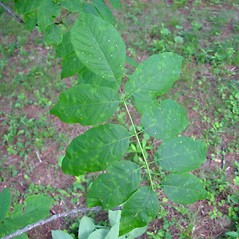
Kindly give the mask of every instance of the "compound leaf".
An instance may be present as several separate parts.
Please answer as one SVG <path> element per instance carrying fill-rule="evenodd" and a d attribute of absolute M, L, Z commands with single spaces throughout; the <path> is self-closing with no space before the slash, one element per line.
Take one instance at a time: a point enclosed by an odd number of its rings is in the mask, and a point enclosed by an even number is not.
<path fill-rule="evenodd" d="M 107 119 L 116 111 L 119 102 L 119 98 L 117 92 L 111 88 L 98 86 L 96 84 L 95 86 L 86 84 L 82 84 L 73 87 L 61 93 L 59 100 L 51 110 L 51 113 L 60 118 L 62 122 L 71 123 L 79 123 L 83 125 L 94 125 Z"/>
<path fill-rule="evenodd" d="M 169 174 L 162 182 L 163 191 L 169 199 L 176 203 L 183 204 L 191 204 L 199 200 L 205 199 L 207 197 L 207 193 L 202 182 L 195 176 L 191 174 L 185 173 L 181 174 Z"/>
<path fill-rule="evenodd" d="M 156 108 L 145 112 L 142 117 L 141 123 L 147 133 L 151 136 L 158 139 L 169 139 L 176 136 L 177 135 L 183 131 L 186 127 L 188 123 L 187 118 L 187 113 L 185 109 L 174 101 L 172 100 L 166 100 L 162 102 L 161 102 L 159 106 Z"/>
<path fill-rule="evenodd" d="M 161 144 L 158 149 L 156 153 L 156 157 L 160 166 L 164 169 L 173 172 L 182 173 L 191 171 L 196 169 L 205 161 L 206 157 L 206 147 L 204 143 L 198 140 L 195 140 L 189 137 L 178 137 L 170 140 Z"/>
<path fill-rule="evenodd" d="M 111 24 L 107 22 L 102 19 L 91 14 L 86 14 L 82 13 L 79 17 L 72 28 L 71 33 L 71 40 L 76 54 L 82 63 L 90 70 L 104 79 L 108 79 L 114 83 L 114 88 L 119 88 L 119 87 L 124 69 L 126 51 L 125 49 L 125 45 L 118 32 Z"/>
<path fill-rule="evenodd" d="M 110 209 L 115 207 L 121 204 L 126 201 L 133 192 L 139 187 L 140 183 L 140 169 L 138 165 L 134 163 L 129 161 L 125 161 L 121 160 L 116 162 L 107 169 L 108 173 L 100 175 L 94 182 L 88 192 L 87 197 L 87 203 L 89 207 L 97 206 L 101 206 L 105 209 Z"/>
<path fill-rule="evenodd" d="M 173 84 L 178 78 L 180 74 L 181 70 L 182 61 L 182 57 L 177 55 L 173 53 L 166 52 L 161 54 L 154 55 L 150 57 L 145 61 L 140 64 L 136 69 L 134 73 L 130 76 L 125 86 L 125 90 L 128 98 L 131 97 L 138 111 L 141 113 L 157 105 L 156 97 L 165 93 Z"/>
<path fill-rule="evenodd" d="M 104 170 L 115 161 L 119 160 L 127 152 L 129 145 L 129 138 L 130 136 L 127 130 L 123 126 L 114 124 L 104 124 L 106 125 L 101 125 L 94 128 L 90 129 L 83 134 L 74 139 L 66 149 L 66 154 L 63 160 L 62 164 L 62 168 L 65 173 L 76 176 L 82 175 L 89 172 L 101 171 Z"/>
<path fill-rule="evenodd" d="M 120 235 L 123 235 L 129 232 L 135 228 L 138 228 L 146 226 L 150 222 L 154 219 L 158 212 L 159 207 L 157 194 L 148 187 L 145 186 L 138 189 L 126 202 L 123 207 L 121 216 L 120 227 Z"/>
<path fill-rule="evenodd" d="M 4 189 L 0 192 L 0 223 L 1 223 L 10 209 L 11 203 L 11 195 L 9 189 L 6 188 Z"/>

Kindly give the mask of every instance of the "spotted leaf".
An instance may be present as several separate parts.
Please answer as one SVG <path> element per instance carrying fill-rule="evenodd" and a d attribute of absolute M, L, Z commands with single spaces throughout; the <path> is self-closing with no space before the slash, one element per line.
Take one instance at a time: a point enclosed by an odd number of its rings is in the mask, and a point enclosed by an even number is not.
<path fill-rule="evenodd" d="M 158 212 L 159 207 L 157 194 L 148 187 L 145 186 L 138 189 L 127 201 L 123 206 L 120 223 L 120 235 L 123 235 L 131 231 L 132 229 L 137 228 L 143 227 L 145 226 L 154 219 Z"/>
<path fill-rule="evenodd" d="M 185 109 L 174 101 L 172 100 L 165 100 L 157 107 L 151 110 L 145 111 L 145 112 L 142 117 L 141 123 L 147 133 L 151 136 L 157 139 L 169 139 L 176 136 L 183 131 L 186 127 L 188 123 L 187 118 L 187 113 Z"/>
<path fill-rule="evenodd" d="M 174 138 L 163 143 L 159 147 L 156 154 L 157 161 L 162 168 L 169 171 L 178 173 L 187 172 L 197 169 L 206 159 L 206 147 L 204 143 L 198 140 L 195 140 L 189 137 L 177 137 L 179 138 Z"/>
<path fill-rule="evenodd" d="M 65 157 L 63 158 L 62 167 L 63 171 L 67 174 L 73 175 L 75 176 L 82 175 L 86 173 L 100 171 L 104 170 L 108 167 L 114 162 L 122 158 L 127 151 L 129 146 L 129 138 L 130 136 L 128 132 L 123 126 L 114 124 L 104 124 L 90 129 L 83 134 L 74 139 L 67 148 Z"/>
<path fill-rule="evenodd" d="M 105 209 L 111 209 L 121 204 L 126 201 L 131 194 L 139 187 L 140 183 L 140 169 L 138 165 L 134 163 L 129 161 L 125 161 L 121 160 L 116 162 L 107 169 L 108 173 L 102 174 L 95 180 L 90 189 L 87 195 L 87 203 L 89 207 L 97 206 L 101 206 Z"/>
<path fill-rule="evenodd" d="M 102 19 L 91 14 L 87 14 L 81 13 L 79 17 L 72 28 L 71 33 L 71 41 L 76 54 L 82 63 L 90 70 L 104 79 L 107 79 L 114 82 L 114 88 L 119 88 L 119 87 L 124 70 L 125 59 L 126 53 L 125 45 L 120 36 L 117 30 L 109 23 Z"/>
<path fill-rule="evenodd" d="M 60 118 L 62 122 L 71 123 L 79 123 L 83 125 L 94 125 L 107 119 L 116 111 L 119 102 L 119 98 L 117 92 L 111 88 L 103 87 L 95 85 L 82 84 L 73 87 L 61 93 L 59 100 L 51 110 L 51 113 Z"/>
<path fill-rule="evenodd" d="M 191 204 L 199 200 L 205 199 L 207 196 L 207 192 L 204 187 L 203 183 L 195 176 L 191 174 L 185 173 L 181 173 L 183 174 L 169 174 L 162 182 L 163 191 L 164 191 L 167 197 L 171 200 L 176 203 L 185 204 Z"/>
<path fill-rule="evenodd" d="M 150 57 L 139 65 L 136 69 L 134 73 L 130 76 L 125 86 L 125 90 L 128 98 L 132 98 L 135 105 L 137 109 L 140 113 L 144 113 L 144 111 L 153 108 L 157 106 L 156 97 L 165 93 L 173 84 L 179 77 L 181 70 L 182 61 L 182 57 L 175 54 L 167 52 L 165 53 L 154 55 Z"/>

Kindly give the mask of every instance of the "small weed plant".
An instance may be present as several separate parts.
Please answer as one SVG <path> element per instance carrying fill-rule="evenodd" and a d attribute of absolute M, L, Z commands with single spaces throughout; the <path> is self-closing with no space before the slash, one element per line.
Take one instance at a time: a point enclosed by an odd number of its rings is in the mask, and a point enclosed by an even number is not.
<path fill-rule="evenodd" d="M 79 238 L 127 238 L 133 238 L 139 236 L 145 231 L 147 226 L 158 214 L 160 202 L 157 195 L 158 188 L 162 189 L 167 197 L 173 202 L 181 204 L 191 204 L 208 196 L 202 181 L 191 173 L 205 161 L 206 155 L 206 147 L 202 141 L 181 135 L 188 125 L 187 113 L 183 106 L 170 99 L 158 101 L 158 97 L 168 91 L 179 77 L 182 66 L 182 57 L 174 53 L 167 52 L 153 55 L 139 64 L 131 75 L 125 75 L 126 53 L 126 46 L 119 33 L 114 26 L 114 19 L 109 9 L 103 1 L 96 0 L 89 2 L 62 0 L 51 0 L 37 1 L 27 0 L 21 1 L 15 0 L 15 8 L 24 17 L 25 27 L 31 30 L 37 25 L 38 29 L 45 33 L 44 41 L 46 45 L 52 45 L 56 47 L 56 56 L 62 58 L 62 78 L 77 75 L 77 83 L 72 87 L 61 93 L 58 102 L 51 108 L 51 113 L 56 116 L 62 121 L 69 124 L 79 124 L 90 127 L 86 132 L 73 139 L 67 148 L 61 166 L 64 173 L 73 176 L 95 174 L 94 180 L 87 190 L 85 197 L 88 208 L 100 207 L 104 210 L 109 210 L 110 228 L 99 228 L 87 217 L 82 218 L 79 229 Z M 0 236 L 4 236 L 47 216 L 52 200 L 47 196 L 42 195 L 32 196 L 26 199 L 25 203 L 16 207 L 13 212 L 9 212 L 11 201 L 9 189 L 4 189 L 0 194 L 1 203 L 0 210 Z M 125 112 L 125 121 L 121 119 L 119 124 L 111 120 L 119 108 Z M 53 238 L 72 238 L 57 231 L 52 231 Z M 162 171 L 166 172 L 160 182 L 154 180 L 155 176 L 160 176 Z M 111 0 L 111 4 L 116 8 L 120 6 L 119 1 Z M 140 123 L 136 125 L 135 120 L 136 110 L 140 117 Z M 157 140 L 158 144 L 150 147 L 151 140 Z M 129 155 L 133 150 L 135 154 L 133 161 Z M 74 16 L 70 18 L 73 13 L 78 15 L 76 21 Z M 87 224 L 88 231 L 83 224 Z M 70 26 L 73 18 L 74 24 Z"/>

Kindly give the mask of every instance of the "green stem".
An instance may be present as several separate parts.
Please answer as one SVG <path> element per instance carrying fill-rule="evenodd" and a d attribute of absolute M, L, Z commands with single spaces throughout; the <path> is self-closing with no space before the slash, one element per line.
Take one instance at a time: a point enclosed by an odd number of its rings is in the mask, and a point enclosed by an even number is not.
<path fill-rule="evenodd" d="M 153 190 L 154 190 L 154 186 L 152 178 L 150 171 L 148 162 L 143 149 L 140 141 L 138 135 L 136 128 L 130 113 L 128 107 L 126 103 L 126 101 L 124 101 L 124 105 L 126 109 L 128 115 L 132 126 L 134 131 L 137 142 L 139 145 L 140 149 L 142 153 L 143 159 L 146 166 L 147 172 L 149 177 L 150 185 L 152 189 Z"/>

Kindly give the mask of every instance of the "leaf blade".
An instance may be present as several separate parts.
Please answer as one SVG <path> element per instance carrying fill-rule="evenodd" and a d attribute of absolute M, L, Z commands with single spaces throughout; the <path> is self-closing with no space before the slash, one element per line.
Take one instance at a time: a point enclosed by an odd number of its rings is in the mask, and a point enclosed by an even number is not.
<path fill-rule="evenodd" d="M 177 137 L 169 140 L 160 145 L 156 153 L 156 158 L 158 159 L 158 163 L 162 168 L 171 172 L 179 173 L 188 172 L 197 169 L 206 159 L 206 147 L 204 143 L 198 140 L 195 140 L 189 137 Z"/>
<path fill-rule="evenodd" d="M 121 216 L 120 227 L 120 235 L 123 235 L 129 232 L 135 228 L 145 227 L 148 223 L 154 219 L 158 212 L 159 207 L 158 202 L 158 198 L 155 192 L 153 191 L 148 187 L 144 186 L 137 190 L 129 199 L 125 204 L 123 207 Z"/>
<path fill-rule="evenodd" d="M 183 107 L 172 100 L 165 100 L 160 103 L 159 107 L 156 108 L 145 112 L 142 117 L 141 122 L 142 126 L 144 127 L 146 132 L 151 136 L 157 139 L 163 139 L 161 140 L 168 139 L 174 137 L 180 133 L 186 128 L 188 123 L 186 110 Z"/>
<path fill-rule="evenodd" d="M 83 134 L 74 139 L 66 149 L 66 154 L 63 160 L 62 164 L 62 168 L 65 173 L 71 175 L 78 176 L 86 173 L 100 171 L 104 170 L 115 161 L 119 160 L 127 152 L 129 145 L 129 138 L 130 136 L 127 130 L 123 126 L 114 124 L 104 124 L 90 129 Z"/>
<path fill-rule="evenodd" d="M 96 85 L 92 86 L 87 84 L 81 84 L 73 87 L 61 93 L 59 100 L 53 107 L 50 112 L 61 119 L 61 121 L 68 123 L 79 123 L 83 125 L 94 125 L 98 123 L 102 122 L 111 117 L 116 110 L 119 102 L 119 98 L 117 92 L 111 88 L 103 87 Z"/>
<path fill-rule="evenodd" d="M 155 105 L 156 97 L 165 93 L 173 84 L 178 78 L 181 72 L 182 58 L 176 54 L 167 52 L 162 54 L 153 55 L 143 62 L 139 64 L 135 71 L 129 78 L 125 86 L 125 90 L 128 98 L 132 98 L 137 109 L 141 113 L 150 108 L 152 104 Z"/>
<path fill-rule="evenodd" d="M 71 38 L 72 44 L 77 55 L 81 62 L 90 70 L 101 77 L 105 79 L 109 79 L 115 83 L 115 88 L 119 87 L 124 70 L 125 58 L 125 45 L 116 29 L 110 24 L 102 19 L 91 14 L 85 15 L 87 14 L 82 13 L 73 26 L 71 32 Z"/>
<path fill-rule="evenodd" d="M 0 206 L 0 222 L 3 221 L 6 215 L 10 209 L 11 203 L 11 197 L 10 190 L 7 188 L 3 189 L 0 193 L 0 203 L 1 201 Z"/>
<path fill-rule="evenodd" d="M 163 191 L 169 199 L 176 203 L 183 204 L 191 204 L 196 202 L 196 201 L 205 199 L 207 197 L 207 193 L 204 187 L 202 182 L 195 176 L 191 174 L 187 173 L 184 173 L 180 174 L 170 174 L 167 176 L 165 178 L 162 182 Z"/>
<path fill-rule="evenodd" d="M 100 175 L 93 183 L 86 196 L 87 200 L 87 205 L 90 207 L 101 206 L 105 209 L 111 209 L 121 204 L 127 200 L 133 192 L 137 190 L 140 185 L 140 177 L 139 166 L 133 162 L 121 160 L 114 163 L 107 169 L 108 173 Z"/>

